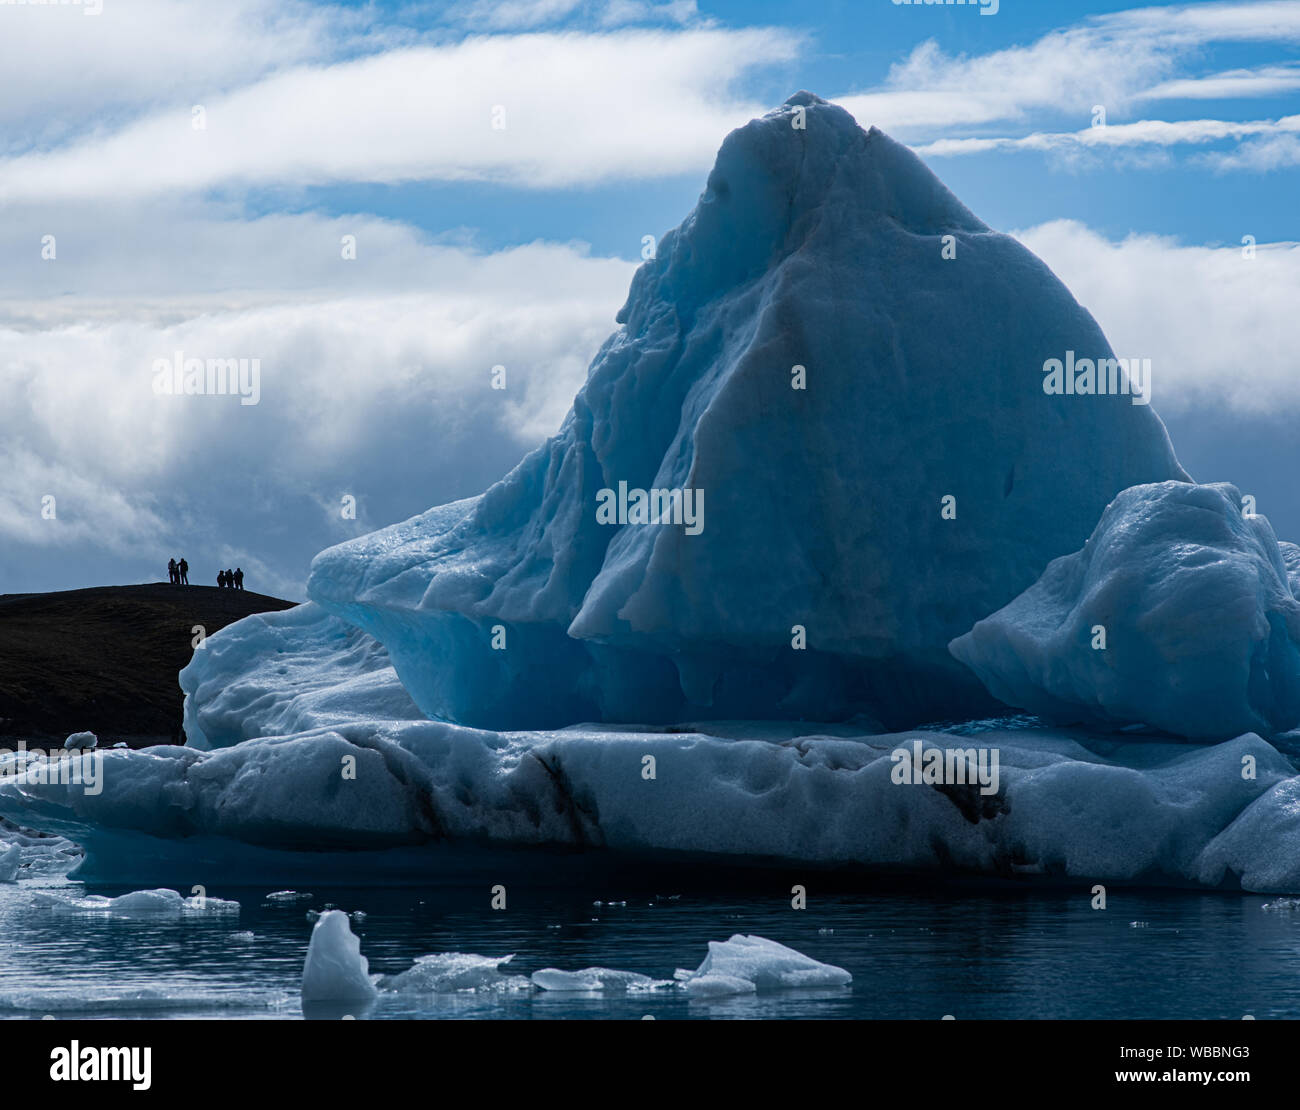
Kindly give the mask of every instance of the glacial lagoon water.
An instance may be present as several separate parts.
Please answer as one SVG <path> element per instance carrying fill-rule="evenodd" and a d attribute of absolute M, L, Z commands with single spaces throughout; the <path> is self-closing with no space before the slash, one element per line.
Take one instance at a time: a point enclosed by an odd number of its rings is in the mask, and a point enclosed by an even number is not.
<path fill-rule="evenodd" d="M 617 888 L 606 883 L 584 890 L 510 888 L 507 910 L 492 910 L 488 888 L 310 889 L 311 898 L 289 903 L 267 902 L 268 887 L 211 889 L 209 895 L 241 902 L 239 915 L 162 921 L 59 912 L 35 903 L 33 890 L 86 894 L 81 885 L 48 878 L 0 886 L 0 1018 L 45 1017 L 302 1019 L 299 985 L 311 928 L 306 911 L 331 906 L 367 915 L 355 926 L 372 971 L 395 975 L 421 955 L 454 951 L 516 957 L 506 970 L 524 975 L 547 966 L 570 970 L 600 965 L 670 979 L 675 968 L 699 966 L 709 942 L 740 933 L 766 936 L 853 973 L 852 987 L 693 1000 L 673 988 L 641 994 L 577 994 L 537 991 L 381 994 L 377 1004 L 352 1015 L 360 1019 L 717 1019 L 1032 1019 L 1300 1017 L 1300 909 L 1276 898 L 1240 894 L 1110 889 L 1106 910 L 1093 910 L 1088 890 L 895 885 L 865 892 L 820 892 L 810 883 L 808 909 L 792 910 L 788 890 L 765 889 L 760 878 L 742 889 Z M 97 888 L 94 893 L 121 894 L 123 888 Z M 342 1017 L 326 1009 L 306 1016 Z"/>

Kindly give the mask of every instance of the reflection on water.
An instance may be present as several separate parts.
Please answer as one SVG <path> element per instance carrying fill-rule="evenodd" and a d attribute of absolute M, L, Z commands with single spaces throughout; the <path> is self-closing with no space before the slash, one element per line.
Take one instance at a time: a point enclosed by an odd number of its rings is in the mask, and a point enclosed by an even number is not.
<path fill-rule="evenodd" d="M 822 1019 L 1177 1018 L 1300 1018 L 1300 912 L 1264 908 L 1267 897 L 1187 892 L 1109 891 L 1106 911 L 1092 910 L 1089 890 L 896 889 L 874 893 L 821 893 L 811 885 L 807 910 L 791 910 L 789 896 L 774 882 L 770 891 L 665 890 L 595 889 L 578 892 L 511 888 L 507 911 L 493 911 L 488 889 L 315 889 L 309 902 L 268 904 L 265 889 L 209 889 L 208 895 L 240 901 L 240 915 L 167 921 L 126 920 L 62 913 L 34 904 L 30 884 L 0 886 L 0 1017 L 56 1016 L 294 1018 L 303 1016 L 297 992 L 311 927 L 305 910 L 330 905 L 368 915 L 356 928 L 373 973 L 399 974 L 422 954 L 455 951 L 515 957 L 507 971 L 526 975 L 541 968 L 613 967 L 669 980 L 675 968 L 698 966 L 709 942 L 742 933 L 766 936 L 854 974 L 852 987 L 690 1001 L 672 988 L 644 994 L 579 995 L 537 991 L 420 996 L 384 994 L 357 1018 L 818 1018 Z M 53 883 L 49 887 L 79 893 L 78 885 Z M 307 1016 L 342 1017 L 328 1007 Z M 627 905 L 593 907 L 595 899 Z"/>

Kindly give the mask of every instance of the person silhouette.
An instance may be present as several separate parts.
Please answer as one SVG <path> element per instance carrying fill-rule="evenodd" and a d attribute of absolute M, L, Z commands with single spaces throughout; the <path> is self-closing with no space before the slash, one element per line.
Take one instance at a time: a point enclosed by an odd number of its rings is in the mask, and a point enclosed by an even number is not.
<path fill-rule="evenodd" d="M 224 570 L 219 570 L 217 577 L 217 583 L 219 588 L 226 588 L 226 575 Z"/>
<path fill-rule="evenodd" d="M 225 572 L 226 576 L 226 581 L 227 587 L 233 589 L 234 587 L 234 578 L 233 571 L 228 567 Z"/>
<path fill-rule="evenodd" d="M 237 567 L 234 572 L 234 585 L 237 590 L 243 590 L 243 583 L 244 575 L 241 568 Z"/>
<path fill-rule="evenodd" d="M 169 559 L 168 565 L 169 581 L 172 584 L 177 584 L 178 580 L 178 566 L 174 557 Z"/>
<path fill-rule="evenodd" d="M 180 583 L 188 585 L 188 573 L 189 565 L 183 556 L 177 567 Z"/>

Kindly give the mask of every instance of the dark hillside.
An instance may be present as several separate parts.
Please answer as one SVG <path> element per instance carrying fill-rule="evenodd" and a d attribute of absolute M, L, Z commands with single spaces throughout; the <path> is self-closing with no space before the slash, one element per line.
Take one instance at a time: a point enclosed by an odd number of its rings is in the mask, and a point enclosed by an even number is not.
<path fill-rule="evenodd" d="M 72 732 L 87 730 L 96 733 L 102 746 L 124 740 L 134 747 L 180 740 L 182 697 L 176 675 L 192 656 L 193 625 L 202 625 L 208 635 L 250 614 L 285 609 L 296 603 L 248 591 L 160 583 L 104 587 L 50 593 L 0 595 L 0 739 L 25 739 L 34 747 L 51 738 L 61 741 Z"/>

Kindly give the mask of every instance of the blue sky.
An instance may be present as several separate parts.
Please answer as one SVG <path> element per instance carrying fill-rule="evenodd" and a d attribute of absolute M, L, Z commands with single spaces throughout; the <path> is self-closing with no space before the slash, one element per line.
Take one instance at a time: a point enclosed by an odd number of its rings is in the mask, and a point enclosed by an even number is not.
<path fill-rule="evenodd" d="M 1300 539 L 1294 429 L 1299 410 L 1300 1 L 1179 4 L 999 0 L 998 10 L 857 0 L 802 4 L 673 0 L 516 0 L 413 5 L 93 0 L 91 6 L 0 7 L 0 382 L 0 593 L 157 578 L 169 554 L 185 554 L 204 582 L 236 562 L 266 591 L 299 597 L 310 559 L 323 546 L 483 488 L 556 427 L 623 298 L 645 234 L 660 235 L 689 213 L 725 132 L 806 87 L 913 146 L 974 213 L 1037 251 L 1096 316 L 1120 354 L 1154 359 L 1154 399 L 1186 467 L 1200 480 L 1232 480 L 1254 495 L 1283 538 Z M 259 358 L 266 380 L 259 406 L 152 395 L 149 367 L 178 349 L 195 356 Z M 492 365 L 511 373 L 505 395 L 485 385 Z M 357 260 L 341 259 L 342 236 L 356 237 Z M 357 498 L 357 520 L 339 515 L 343 495 Z M 57 497 L 57 519 L 41 516 L 44 496 Z"/>

